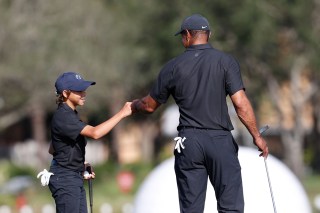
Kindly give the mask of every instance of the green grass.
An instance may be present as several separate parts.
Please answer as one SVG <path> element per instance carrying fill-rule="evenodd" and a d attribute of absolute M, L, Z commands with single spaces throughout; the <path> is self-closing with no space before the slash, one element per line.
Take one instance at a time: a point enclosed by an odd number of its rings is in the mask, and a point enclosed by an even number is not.
<path fill-rule="evenodd" d="M 138 164 L 122 166 L 110 163 L 106 163 L 106 164 L 95 166 L 94 170 L 98 177 L 93 181 L 94 207 L 94 212 L 100 212 L 100 207 L 103 203 L 107 203 L 111 204 L 115 213 L 121 213 L 121 207 L 127 203 L 133 203 L 134 196 L 139 186 L 154 166 L 149 164 Z M 9 166 L 0 162 L 0 174 L 8 174 L 8 178 L 18 174 L 28 174 L 34 176 L 34 186 L 23 192 L 23 194 L 29 205 L 34 209 L 34 213 L 41 213 L 41 208 L 46 204 L 50 204 L 54 205 L 54 201 L 48 188 L 49 187 L 42 187 L 39 180 L 35 178 L 38 171 L 32 171 L 27 168 L 18 168 L 13 166 Z M 316 195 L 320 193 L 320 175 L 313 175 L 306 177 L 302 183 L 310 199 L 310 204 L 313 205 L 313 201 Z M 131 191 L 126 193 L 120 190 L 117 180 L 117 175 L 122 171 L 130 171 L 135 175 L 135 179 L 133 187 Z M 0 194 L 0 205 L 8 205 L 13 209 L 13 213 L 17 212 L 16 203 L 17 195 Z M 0 178 L 0 187 L 4 182 L 4 177 Z M 88 194 L 88 185 L 85 181 L 85 186 Z M 89 208 L 89 199 L 87 196 L 88 204 Z M 313 212 L 316 212 L 315 208 Z M 8 171 L 13 170 L 15 171 Z"/>
<path fill-rule="evenodd" d="M 320 194 L 320 175 L 309 175 L 311 176 L 307 176 L 302 182 L 303 185 L 307 193 L 311 204 L 313 208 L 313 213 L 318 212 L 320 211 L 316 211 L 316 210 L 314 206 L 314 199 L 316 195 Z"/>
<path fill-rule="evenodd" d="M 122 166 L 110 163 L 107 163 L 93 167 L 96 174 L 96 178 L 93 182 L 94 206 L 94 212 L 100 212 L 100 206 L 104 203 L 108 203 L 112 205 L 114 213 L 118 213 L 122 212 L 121 208 L 128 203 L 132 203 L 136 192 L 140 184 L 152 169 L 154 165 L 146 164 L 137 164 Z M 28 168 L 20 168 L 12 165 L 10 166 L 5 162 L 0 162 L 0 174 L 7 174 L 6 178 L 0 176 L 0 186 L 5 184 L 6 180 L 17 175 L 31 175 L 34 179 L 34 186 L 26 190 L 21 193 L 27 202 L 33 209 L 35 213 L 41 213 L 41 208 L 46 204 L 50 204 L 54 205 L 54 201 L 52 197 L 49 188 L 41 186 L 40 180 L 35 177 L 39 171 L 33 171 Z M 117 180 L 117 175 L 123 171 L 128 171 L 134 174 L 134 183 L 131 190 L 128 192 L 121 191 Z M 10 206 L 13 212 L 17 212 L 16 203 L 18 195 L 4 194 L 0 194 L 0 205 L 6 205 Z M 89 208 L 88 184 L 85 180 L 85 186 L 87 193 L 88 206 Z"/>

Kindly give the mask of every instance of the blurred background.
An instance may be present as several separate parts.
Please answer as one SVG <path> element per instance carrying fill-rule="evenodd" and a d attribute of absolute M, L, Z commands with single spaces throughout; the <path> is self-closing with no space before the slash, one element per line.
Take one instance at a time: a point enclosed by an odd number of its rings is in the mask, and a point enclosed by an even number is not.
<path fill-rule="evenodd" d="M 152 1 L 136 0 L 119 1 L 115 0 L 0 0 L 0 212 L 54 212 L 54 202 L 48 187 L 42 187 L 36 175 L 44 169 L 48 169 L 52 158 L 47 152 L 50 141 L 50 120 L 56 107 L 54 82 L 59 74 L 66 71 L 77 71 L 87 80 L 95 80 L 97 84 L 87 90 L 86 105 L 78 109 L 82 119 L 91 125 L 95 125 L 109 118 L 119 110 L 125 102 L 147 95 L 159 71 L 165 62 L 184 51 L 180 37 L 172 36 L 180 27 L 182 20 L 193 13 L 200 13 L 209 19 L 213 35 L 210 42 L 214 47 L 234 55 L 240 63 L 247 94 L 252 102 L 260 126 L 267 124 L 271 127 L 266 136 L 271 154 L 284 163 L 300 180 L 307 193 L 314 212 L 318 212 L 316 203 L 320 189 L 320 97 L 319 93 L 320 71 L 320 0 L 275 0 L 263 1 L 245 0 L 241 1 L 209 0 L 196 1 L 186 0 L 156 0 Z M 161 106 L 157 112 L 151 115 L 135 115 L 125 119 L 100 141 L 88 141 L 87 160 L 93 164 L 97 177 L 94 181 L 94 212 L 132 212 L 135 194 L 146 177 L 158 164 L 172 156 L 177 119 L 174 115 L 174 102 L 171 98 L 166 105 Z M 230 106 L 230 111 L 235 129 L 233 133 L 240 146 L 252 146 L 252 140 Z"/>

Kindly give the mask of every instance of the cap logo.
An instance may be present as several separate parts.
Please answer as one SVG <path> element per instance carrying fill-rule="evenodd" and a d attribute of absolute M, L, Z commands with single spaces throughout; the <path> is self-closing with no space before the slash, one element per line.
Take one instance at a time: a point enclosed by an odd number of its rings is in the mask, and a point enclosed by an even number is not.
<path fill-rule="evenodd" d="M 82 79 L 80 75 L 75 75 L 76 79 L 81 80 Z"/>
<path fill-rule="evenodd" d="M 203 29 L 207 28 L 207 26 L 202 26 L 202 30 Z"/>

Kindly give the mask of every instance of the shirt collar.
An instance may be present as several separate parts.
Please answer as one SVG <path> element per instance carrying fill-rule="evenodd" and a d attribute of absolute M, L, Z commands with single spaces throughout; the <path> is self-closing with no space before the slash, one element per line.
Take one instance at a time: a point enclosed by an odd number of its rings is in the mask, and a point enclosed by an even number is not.
<path fill-rule="evenodd" d="M 64 109 L 64 110 L 71 111 L 77 114 L 77 111 L 72 109 L 69 105 L 68 107 L 68 104 L 65 103 L 61 103 L 61 105 L 60 103 L 58 107 L 60 107 Z"/>
<path fill-rule="evenodd" d="M 212 48 L 211 44 L 207 43 L 206 44 L 192 45 L 187 48 L 186 47 L 186 51 L 192 50 L 196 50 L 207 49 Z"/>

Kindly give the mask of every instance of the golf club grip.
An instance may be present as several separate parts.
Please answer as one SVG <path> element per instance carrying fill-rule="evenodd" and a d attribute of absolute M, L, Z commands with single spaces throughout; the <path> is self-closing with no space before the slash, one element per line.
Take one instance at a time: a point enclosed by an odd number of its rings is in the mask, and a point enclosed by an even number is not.
<path fill-rule="evenodd" d="M 262 136 L 263 133 L 269 129 L 269 126 L 267 125 L 259 129 L 259 132 Z"/>
<path fill-rule="evenodd" d="M 90 172 L 88 173 L 91 174 L 92 174 L 93 170 L 91 165 L 89 164 L 90 165 L 86 167 L 86 171 Z"/>

